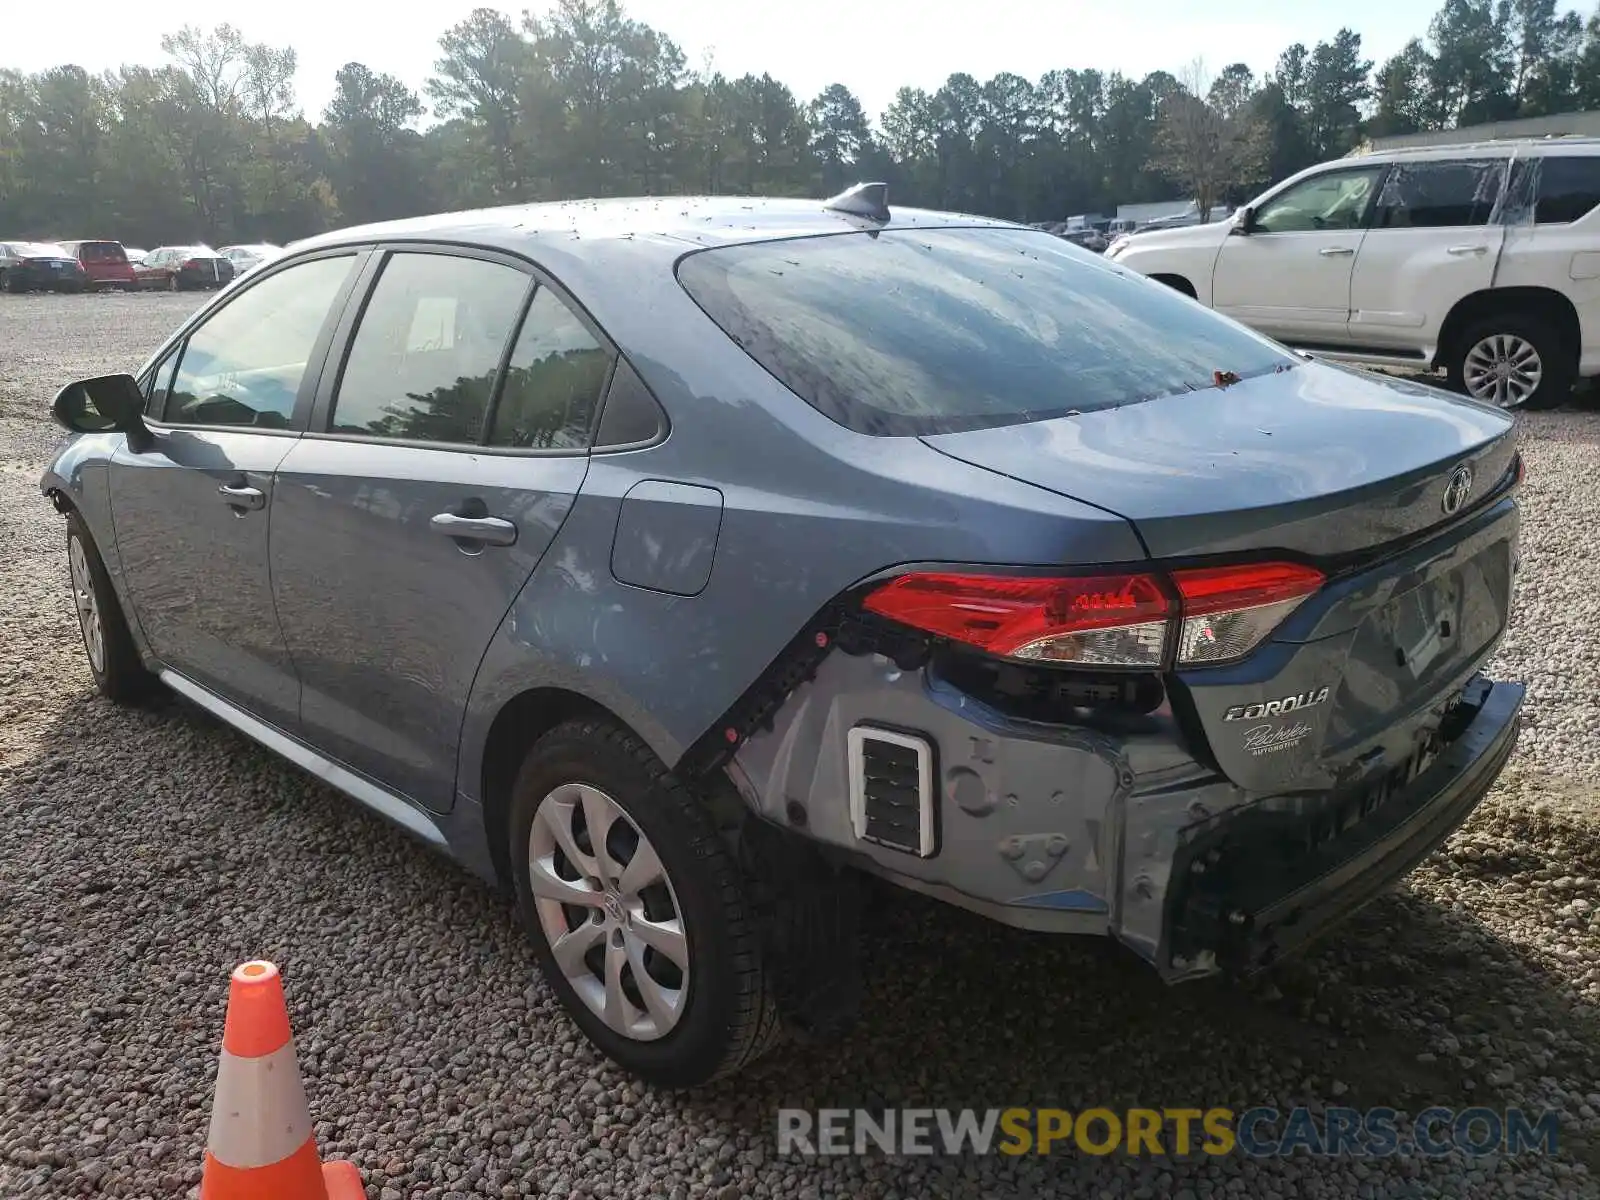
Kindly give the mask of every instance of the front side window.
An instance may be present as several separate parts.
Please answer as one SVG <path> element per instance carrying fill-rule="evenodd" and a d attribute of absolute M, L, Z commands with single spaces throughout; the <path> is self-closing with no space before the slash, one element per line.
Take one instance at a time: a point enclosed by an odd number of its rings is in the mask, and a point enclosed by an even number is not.
<path fill-rule="evenodd" d="M 331 307 L 353 267 L 354 255 L 342 255 L 301 263 L 271 275 L 238 294 L 191 333 L 183 350 L 164 416 L 169 423 L 287 428 L 307 365 Z"/>
<path fill-rule="evenodd" d="M 171 390 L 175 372 L 179 362 L 180 354 L 176 349 L 152 371 L 145 410 L 147 416 L 155 420 L 161 420 Z"/>
<path fill-rule="evenodd" d="M 1356 170 L 1329 172 L 1301 181 L 1261 205 L 1255 215 L 1252 231 L 1266 233 L 1345 231 L 1363 227 L 1376 185 L 1383 172 L 1382 166 Z"/>
<path fill-rule="evenodd" d="M 1297 365 L 1284 350 L 1164 287 L 1093 258 L 1050 233 L 971 228 L 864 232 L 730 246 L 689 254 L 678 266 L 680 284 L 723 331 L 789 389 L 824 414 L 854 431 L 878 435 L 924 435 L 1043 420 L 1214 386 L 1217 371 L 1249 377 Z"/>
<path fill-rule="evenodd" d="M 490 444 L 504 447 L 579 450 L 588 446 L 595 410 L 611 366 L 611 355 L 552 290 L 542 286 L 536 293 L 516 340 L 494 417 Z"/>
<path fill-rule="evenodd" d="M 524 272 L 486 260 L 432 253 L 394 253 L 385 264 L 357 328 L 338 387 L 330 429 L 335 432 L 452 444 L 475 444 L 480 442 L 495 378 L 531 280 Z"/>
<path fill-rule="evenodd" d="M 1374 228 L 1426 228 L 1486 226 L 1497 206 L 1507 167 L 1506 159 L 1450 160 L 1395 164 L 1387 177 L 1376 204 Z"/>

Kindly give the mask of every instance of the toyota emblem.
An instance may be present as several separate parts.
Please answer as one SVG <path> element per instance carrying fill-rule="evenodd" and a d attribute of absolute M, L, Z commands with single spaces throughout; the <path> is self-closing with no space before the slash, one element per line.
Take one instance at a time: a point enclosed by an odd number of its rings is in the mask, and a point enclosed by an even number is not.
<path fill-rule="evenodd" d="M 1471 493 L 1473 482 L 1473 473 L 1469 465 L 1463 464 L 1452 473 L 1445 489 L 1442 500 L 1443 512 L 1447 515 L 1453 515 L 1463 508 Z"/>

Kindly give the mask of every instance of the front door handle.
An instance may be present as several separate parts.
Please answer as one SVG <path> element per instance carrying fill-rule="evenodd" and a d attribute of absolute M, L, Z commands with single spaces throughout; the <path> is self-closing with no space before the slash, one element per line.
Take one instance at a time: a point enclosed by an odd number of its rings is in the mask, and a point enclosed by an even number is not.
<path fill-rule="evenodd" d="M 516 542 L 518 534 L 516 525 L 511 521 L 495 517 L 465 517 L 445 511 L 434 516 L 430 519 L 430 527 L 436 532 L 455 539 L 478 542 L 496 546 L 510 546 Z"/>
<path fill-rule="evenodd" d="M 1319 250 L 1319 254 L 1325 257 L 1335 257 L 1348 256 L 1354 254 L 1354 249 L 1347 247 L 1327 247 Z"/>
<path fill-rule="evenodd" d="M 264 492 L 252 486 L 223 484 L 218 489 L 219 494 L 231 507 L 253 510 L 259 510 L 265 507 L 266 499 Z"/>
<path fill-rule="evenodd" d="M 1487 253 L 1487 246 L 1480 244 L 1475 245 L 1461 245 L 1449 247 L 1447 251 L 1451 256 L 1464 256 L 1469 255 L 1480 256 Z"/>

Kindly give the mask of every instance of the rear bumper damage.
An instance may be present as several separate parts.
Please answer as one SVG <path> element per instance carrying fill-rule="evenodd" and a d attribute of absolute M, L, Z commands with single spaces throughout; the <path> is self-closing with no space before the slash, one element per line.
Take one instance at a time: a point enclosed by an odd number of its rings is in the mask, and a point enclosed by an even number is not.
<path fill-rule="evenodd" d="M 1524 688 L 1469 673 L 1432 708 L 1391 729 L 1385 741 L 1415 740 L 1418 752 L 1347 789 L 1264 795 L 1242 789 L 1188 752 L 1176 719 L 1165 708 L 1111 729 L 1041 723 L 1005 714 L 927 670 L 902 670 L 881 655 L 826 654 L 729 759 L 729 772 L 748 805 L 768 821 L 815 843 L 831 858 L 1012 926 L 1043 932 L 1109 935 L 1124 943 L 1170 982 L 1220 973 L 1248 974 L 1278 959 L 1394 884 L 1464 820 L 1495 781 L 1515 745 Z"/>
<path fill-rule="evenodd" d="M 1448 714 L 1424 765 L 1416 758 L 1355 794 L 1329 796 L 1312 808 L 1270 800 L 1230 813 L 1217 827 L 1193 829 L 1175 858 L 1165 920 L 1166 937 L 1155 964 L 1169 979 L 1212 973 L 1251 974 L 1273 964 L 1397 883 L 1451 834 L 1474 810 L 1497 779 L 1516 746 L 1525 688 L 1516 683 L 1493 683 L 1477 675 Z"/>

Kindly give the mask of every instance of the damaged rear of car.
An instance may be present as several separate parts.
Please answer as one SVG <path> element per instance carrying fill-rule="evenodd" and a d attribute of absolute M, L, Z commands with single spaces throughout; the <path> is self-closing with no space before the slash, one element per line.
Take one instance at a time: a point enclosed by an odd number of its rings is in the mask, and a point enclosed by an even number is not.
<path fill-rule="evenodd" d="M 1515 743 L 1523 689 L 1480 674 L 1508 621 L 1517 555 L 1519 461 L 1507 416 L 1466 399 L 1313 362 L 1044 235 L 989 228 L 873 231 L 706 249 L 682 260 L 678 279 L 706 313 L 778 381 L 836 424 L 883 441 L 885 456 L 928 451 L 1126 520 L 1142 553 L 1114 561 L 944 561 L 908 530 L 907 554 L 834 598 L 690 755 L 695 770 L 724 765 L 751 806 L 855 866 L 1018 927 L 1115 936 L 1170 980 L 1259 969 L 1396 882 L 1466 817 L 1496 779 Z"/>

